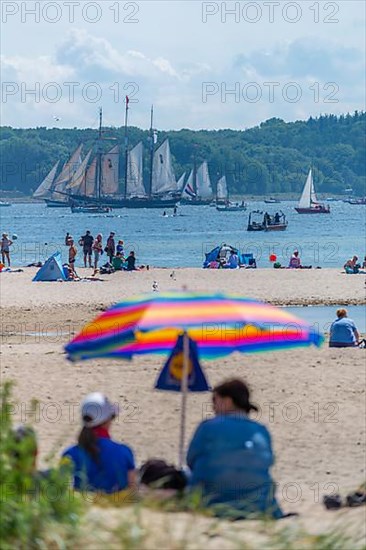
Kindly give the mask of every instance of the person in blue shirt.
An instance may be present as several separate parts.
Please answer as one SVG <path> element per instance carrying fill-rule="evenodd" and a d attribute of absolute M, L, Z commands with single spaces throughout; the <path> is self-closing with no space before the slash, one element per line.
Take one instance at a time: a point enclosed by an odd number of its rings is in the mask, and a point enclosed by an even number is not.
<path fill-rule="evenodd" d="M 284 516 L 275 498 L 275 488 L 269 471 L 274 462 L 270 435 L 267 429 L 259 423 L 250 419 L 248 415 L 252 410 L 256 411 L 257 407 L 250 402 L 248 386 L 240 379 L 231 379 L 215 387 L 213 391 L 213 405 L 216 416 L 201 423 L 198 427 L 190 444 L 187 455 L 187 464 L 191 471 L 190 484 L 191 488 L 200 490 L 205 504 L 213 509 L 217 516 L 224 516 L 233 519 L 243 519 L 249 517 L 268 516 L 278 519 Z"/>
<path fill-rule="evenodd" d="M 118 409 L 102 393 L 96 392 L 88 395 L 81 404 L 82 429 L 79 435 L 78 444 L 67 449 L 63 454 L 62 462 L 71 461 L 73 469 L 74 485 L 75 490 L 109 493 L 115 493 L 130 488 L 135 488 L 136 482 L 135 462 L 132 450 L 126 445 L 113 441 L 110 436 L 109 431 L 112 422 L 118 413 Z"/>
<path fill-rule="evenodd" d="M 239 267 L 239 258 L 236 252 L 232 250 L 230 253 L 230 256 L 227 262 L 224 267 L 226 268 L 235 269 Z"/>
<path fill-rule="evenodd" d="M 330 330 L 330 334 L 329 347 L 354 347 L 358 345 L 360 336 L 354 321 L 347 317 L 347 310 L 342 308 L 337 310 L 337 318 L 331 325 Z"/>

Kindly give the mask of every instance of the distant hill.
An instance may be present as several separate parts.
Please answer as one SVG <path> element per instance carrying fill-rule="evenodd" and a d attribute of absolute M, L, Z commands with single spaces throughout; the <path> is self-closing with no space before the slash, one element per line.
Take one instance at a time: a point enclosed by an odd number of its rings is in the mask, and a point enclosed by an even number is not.
<path fill-rule="evenodd" d="M 190 171 L 195 157 L 197 164 L 207 159 L 212 182 L 214 186 L 220 176 L 225 172 L 231 194 L 259 194 L 301 192 L 307 172 L 311 164 L 314 168 L 317 191 L 335 194 L 344 192 L 345 188 L 353 188 L 355 195 L 364 195 L 366 183 L 365 127 L 366 112 L 356 112 L 352 115 L 326 115 L 304 121 L 286 123 L 281 119 L 273 118 L 253 128 L 241 131 L 227 129 L 214 131 L 194 131 L 187 129 L 158 133 L 158 144 L 169 136 L 177 179 L 183 171 Z M 1 190 L 17 190 L 30 195 L 58 159 L 65 161 L 80 142 L 85 144 L 84 152 L 96 144 L 97 129 L 62 129 L 54 128 L 14 129 L 10 127 L 0 127 L 0 148 Z M 105 141 L 105 147 L 121 144 L 121 181 L 124 173 L 123 162 L 124 128 L 104 128 L 104 137 L 117 139 L 113 141 Z M 132 126 L 129 130 L 130 148 L 141 139 L 146 146 L 145 176 L 148 180 L 148 132 Z"/>

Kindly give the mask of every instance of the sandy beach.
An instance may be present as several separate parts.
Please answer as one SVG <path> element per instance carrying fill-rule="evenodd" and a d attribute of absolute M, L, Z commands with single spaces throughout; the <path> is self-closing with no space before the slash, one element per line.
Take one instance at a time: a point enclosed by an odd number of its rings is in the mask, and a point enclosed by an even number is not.
<path fill-rule="evenodd" d="M 43 466 L 50 453 L 57 457 L 62 449 L 73 442 L 78 431 L 78 404 L 89 391 L 101 390 L 120 406 L 120 414 L 113 428 L 113 435 L 134 447 L 138 464 L 150 457 L 162 457 L 173 462 L 177 460 L 180 395 L 154 391 L 153 385 L 163 360 L 157 356 L 134 359 L 131 363 L 101 360 L 72 364 L 65 360 L 63 346 L 85 323 L 111 304 L 128 295 L 149 291 L 156 280 L 160 291 L 180 289 L 234 292 L 280 305 L 305 305 L 366 304 L 364 276 L 347 276 L 334 269 L 308 270 L 268 270 L 206 271 L 198 269 L 175 269 L 173 278 L 169 269 L 157 269 L 136 273 L 120 273 L 102 276 L 103 282 L 47 283 L 31 283 L 36 269 L 26 267 L 23 273 L 1 273 L 2 335 L 1 380 L 14 380 L 14 397 L 18 404 L 14 412 L 15 421 L 29 421 L 30 400 L 34 398 L 39 401 L 39 410 L 34 420 L 40 443 L 40 461 Z M 277 460 L 273 473 L 278 485 L 278 495 L 285 512 L 296 511 L 301 513 L 301 521 L 307 529 L 319 531 L 337 524 L 341 514 L 326 511 L 321 503 L 322 495 L 333 492 L 347 493 L 354 490 L 365 478 L 365 349 L 330 349 L 325 345 L 320 349 L 312 348 L 253 355 L 233 355 L 222 360 L 203 364 L 212 386 L 226 377 L 237 376 L 245 378 L 251 387 L 254 401 L 260 408 L 257 418 L 271 430 Z M 189 438 L 198 423 L 212 413 L 209 394 L 191 394 L 189 398 L 187 429 Z M 364 510 L 341 511 L 344 520 L 359 531 L 363 522 Z M 79 269 L 81 276 L 90 274 L 89 270 Z"/>

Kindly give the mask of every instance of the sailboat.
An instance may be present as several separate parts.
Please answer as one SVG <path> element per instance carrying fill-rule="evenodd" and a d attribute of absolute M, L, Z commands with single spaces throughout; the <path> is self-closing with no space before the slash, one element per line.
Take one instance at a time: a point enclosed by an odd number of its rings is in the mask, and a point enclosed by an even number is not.
<path fill-rule="evenodd" d="M 198 205 L 207 205 L 211 203 L 213 199 L 213 192 L 209 174 L 207 162 L 205 160 L 196 170 L 195 166 L 191 171 L 181 194 L 181 204 Z"/>
<path fill-rule="evenodd" d="M 33 194 L 33 198 L 39 198 L 43 199 L 48 207 L 68 207 L 70 206 L 68 193 L 65 191 L 68 185 L 81 164 L 81 154 L 83 146 L 79 145 L 69 159 L 64 165 L 58 176 L 56 176 L 60 162 L 61 161 L 56 162 L 42 182 Z"/>
<path fill-rule="evenodd" d="M 299 214 L 319 214 L 321 213 L 326 214 L 330 214 L 330 207 L 319 203 L 316 195 L 314 186 L 312 173 L 312 169 L 310 168 L 304 188 L 298 205 L 295 209 Z"/>
<path fill-rule="evenodd" d="M 101 152 L 100 142 L 102 134 L 100 123 L 99 137 L 96 155 L 93 157 L 93 149 L 89 150 L 86 156 L 66 188 L 66 190 L 69 194 L 73 211 L 78 213 L 81 209 L 75 207 L 92 208 L 99 207 L 101 212 L 109 211 L 106 209 L 111 206 L 109 203 L 109 197 L 114 195 L 118 190 L 119 158 L 119 146 L 117 145 L 105 153 Z"/>
<path fill-rule="evenodd" d="M 225 175 L 223 175 L 217 183 L 216 204 L 216 209 L 219 211 L 230 211 L 228 212 L 237 211 L 245 211 L 247 207 L 243 200 L 242 203 L 234 203 L 229 201 L 229 196 L 227 184 Z"/>
<path fill-rule="evenodd" d="M 146 191 L 143 181 L 143 145 L 141 141 L 131 150 L 127 152 L 127 158 L 126 162 L 127 170 L 125 174 L 124 197 L 121 199 L 117 199 L 119 206 L 133 209 L 138 208 L 165 208 L 174 207 L 177 201 L 173 194 L 178 190 L 172 165 L 169 141 L 165 140 L 156 151 L 151 152 L 152 156 L 150 160 L 151 172 L 150 170 L 149 192 Z"/>

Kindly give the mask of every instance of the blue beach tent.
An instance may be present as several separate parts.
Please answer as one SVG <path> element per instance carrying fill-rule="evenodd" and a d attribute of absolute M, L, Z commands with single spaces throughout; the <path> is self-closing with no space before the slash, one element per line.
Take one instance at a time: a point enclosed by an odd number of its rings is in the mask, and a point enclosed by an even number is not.
<path fill-rule="evenodd" d="M 231 252 L 238 254 L 240 267 L 249 267 L 256 268 L 256 261 L 252 253 L 242 253 L 236 248 L 229 245 L 224 244 L 216 247 L 209 252 L 205 254 L 205 260 L 203 264 L 203 268 L 208 268 L 210 263 L 215 261 L 220 262 L 220 260 L 228 260 Z"/>
<path fill-rule="evenodd" d="M 56 281 L 61 280 L 66 281 L 67 279 L 65 275 L 61 261 L 61 253 L 56 251 L 52 256 L 48 258 L 44 265 L 41 267 L 33 279 L 33 281 Z"/>

